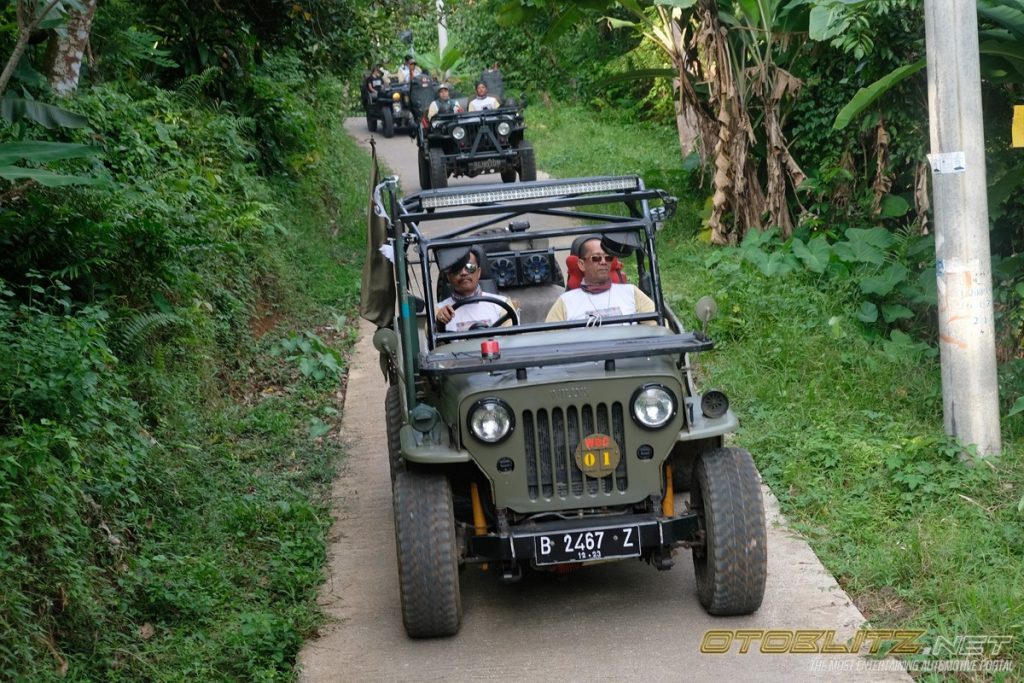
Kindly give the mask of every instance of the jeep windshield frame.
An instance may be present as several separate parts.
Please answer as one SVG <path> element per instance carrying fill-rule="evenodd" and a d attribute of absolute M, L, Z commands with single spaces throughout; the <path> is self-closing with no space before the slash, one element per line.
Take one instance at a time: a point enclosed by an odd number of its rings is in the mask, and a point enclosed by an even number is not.
<path fill-rule="evenodd" d="M 582 320 L 534 323 L 456 332 L 438 331 L 434 314 L 436 303 L 434 292 L 436 258 L 431 258 L 440 249 L 522 239 L 574 238 L 583 235 L 622 236 L 627 243 L 632 235 L 638 276 L 655 305 L 655 311 L 602 319 L 602 325 L 653 322 L 662 327 L 666 321 L 677 332 L 682 331 L 674 314 L 665 306 L 655 245 L 658 224 L 670 215 L 676 200 L 660 190 L 646 188 L 639 176 L 599 176 L 575 179 L 535 181 L 513 185 L 499 184 L 472 185 L 417 192 L 392 201 L 395 218 L 396 268 L 418 268 L 427 323 L 424 331 L 427 347 L 421 364 L 442 371 L 450 354 L 438 352 L 439 345 L 453 341 L 593 326 L 593 321 Z M 481 235 L 473 233 L 498 226 L 528 214 L 589 222 L 584 224 Z M 466 223 L 434 236 L 426 235 L 427 226 L 452 219 L 462 220 Z M 671 350 L 680 353 L 703 350 L 703 342 L 694 337 L 678 341 Z M 636 353 L 597 343 L 602 358 L 627 357 Z M 571 362 L 564 354 L 537 354 L 534 360 L 544 365 Z M 625 205 L 629 215 L 625 216 L 593 210 L 596 206 Z M 652 209 L 650 201 L 660 200 L 663 206 Z M 414 277 L 407 271 L 403 281 Z"/>

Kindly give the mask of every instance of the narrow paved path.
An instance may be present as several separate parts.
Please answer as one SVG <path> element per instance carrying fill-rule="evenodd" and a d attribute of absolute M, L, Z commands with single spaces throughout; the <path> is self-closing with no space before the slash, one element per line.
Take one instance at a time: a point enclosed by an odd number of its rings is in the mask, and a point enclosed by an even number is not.
<path fill-rule="evenodd" d="M 820 563 L 806 543 L 785 527 L 774 498 L 766 488 L 769 520 L 769 572 L 764 605 L 754 616 L 716 619 L 705 614 L 697 601 L 689 553 L 680 550 L 674 569 L 662 573 L 645 564 L 629 561 L 589 567 L 567 577 L 530 573 L 519 583 L 507 585 L 471 566 L 461 576 L 464 617 L 460 633 L 451 639 L 415 641 L 405 637 L 400 611 L 383 412 L 385 386 L 371 342 L 373 328 L 364 321 L 352 361 L 342 427 L 349 454 L 334 486 L 336 518 L 331 539 L 328 577 L 319 600 L 332 619 L 317 639 L 309 641 L 299 657 L 304 683 L 347 681 L 450 681 L 485 680 L 546 681 L 786 681 L 910 681 L 904 672 L 865 671 L 869 661 L 853 655 L 761 654 L 756 640 L 747 654 L 740 654 L 738 644 L 727 654 L 700 654 L 704 633 L 714 629 L 812 629 L 836 631 L 834 642 L 840 643 L 864 625 L 864 618 Z M 402 177 L 405 191 L 416 191 L 415 145 L 402 136 L 389 140 L 377 138 L 380 159 Z M 353 137 L 368 145 L 364 120 L 352 119 L 346 124 Z"/>

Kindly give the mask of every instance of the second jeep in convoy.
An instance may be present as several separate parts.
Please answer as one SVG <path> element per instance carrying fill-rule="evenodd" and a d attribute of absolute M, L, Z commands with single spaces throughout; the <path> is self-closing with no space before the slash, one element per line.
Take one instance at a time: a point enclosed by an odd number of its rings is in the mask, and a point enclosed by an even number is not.
<path fill-rule="evenodd" d="M 523 137 L 526 127 L 524 115 L 526 100 L 503 99 L 504 92 L 491 92 L 503 103 L 500 108 L 485 111 L 439 114 L 429 121 L 424 121 L 417 131 L 419 178 L 421 189 L 444 188 L 448 183 L 448 177 L 461 176 L 474 177 L 481 174 L 498 173 L 504 182 L 510 183 L 516 180 L 531 181 L 536 179 L 536 164 L 532 145 Z M 423 99 L 427 104 L 436 94 L 436 84 L 432 84 L 430 92 L 419 95 L 414 84 L 413 101 Z M 426 110 L 426 104 L 417 108 Z"/>

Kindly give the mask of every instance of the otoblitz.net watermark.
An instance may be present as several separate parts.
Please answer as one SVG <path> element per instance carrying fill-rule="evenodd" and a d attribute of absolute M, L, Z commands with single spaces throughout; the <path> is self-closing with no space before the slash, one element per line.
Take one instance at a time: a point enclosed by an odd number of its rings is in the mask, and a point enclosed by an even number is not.
<path fill-rule="evenodd" d="M 700 647 L 701 654 L 747 654 L 753 652 L 764 654 L 816 654 L 810 669 L 816 672 L 841 673 L 910 671 L 915 672 L 959 672 L 978 673 L 1011 672 L 1015 663 L 1011 660 L 999 658 L 1013 641 L 1013 635 L 977 635 L 935 636 L 928 645 L 922 640 L 928 632 L 915 629 L 860 629 L 851 638 L 838 640 L 834 630 L 739 629 L 735 630 L 708 630 L 703 636 Z M 881 655 L 885 658 L 878 659 L 833 657 L 827 655 Z"/>

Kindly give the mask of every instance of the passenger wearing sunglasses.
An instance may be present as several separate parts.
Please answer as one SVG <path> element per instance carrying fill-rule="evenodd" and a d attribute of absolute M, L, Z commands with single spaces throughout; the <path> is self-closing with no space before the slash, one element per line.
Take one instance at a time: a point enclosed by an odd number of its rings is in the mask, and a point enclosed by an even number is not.
<path fill-rule="evenodd" d="M 546 322 L 592 319 L 599 325 L 602 319 L 617 316 L 655 312 L 655 303 L 635 285 L 611 282 L 611 267 L 614 256 L 604 252 L 600 237 L 584 240 L 577 249 L 578 266 L 583 273 L 582 285 L 577 289 L 566 290 L 555 302 L 547 314 Z M 656 324 L 653 320 L 644 324 Z"/>
<path fill-rule="evenodd" d="M 451 296 L 439 302 L 435 312 L 435 319 L 445 326 L 445 330 L 449 332 L 463 331 L 477 327 L 488 327 L 507 314 L 506 310 L 498 304 L 483 301 L 471 303 L 454 310 L 453 305 L 460 300 L 474 296 L 484 296 L 497 300 L 510 301 L 507 297 L 483 292 L 479 284 L 481 273 L 481 257 L 478 248 L 472 248 L 444 272 L 451 287 Z M 502 325 L 512 324 L 510 320 Z"/>

